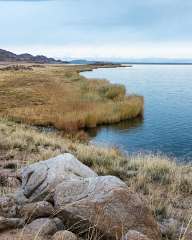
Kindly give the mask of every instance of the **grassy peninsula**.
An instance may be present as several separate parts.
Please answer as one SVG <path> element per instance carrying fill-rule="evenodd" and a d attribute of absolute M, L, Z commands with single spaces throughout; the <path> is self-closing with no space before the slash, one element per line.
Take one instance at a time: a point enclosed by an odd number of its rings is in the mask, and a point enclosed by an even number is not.
<path fill-rule="evenodd" d="M 79 74 L 82 71 L 90 71 L 95 68 L 100 67 L 114 67 L 117 65 L 81 65 L 77 66 L 73 65 L 48 65 L 44 66 L 34 65 L 31 68 L 27 67 L 23 71 L 23 68 L 16 70 L 12 68 L 5 68 L 0 71 L 0 115 L 17 121 L 35 125 L 48 126 L 53 126 L 58 129 L 67 130 L 76 130 L 88 127 L 94 127 L 99 124 L 106 124 L 118 122 L 122 120 L 136 117 L 143 114 L 143 98 L 139 96 L 126 96 L 125 86 L 111 84 L 106 80 L 100 80 L 96 79 L 92 80 L 87 79 Z"/>

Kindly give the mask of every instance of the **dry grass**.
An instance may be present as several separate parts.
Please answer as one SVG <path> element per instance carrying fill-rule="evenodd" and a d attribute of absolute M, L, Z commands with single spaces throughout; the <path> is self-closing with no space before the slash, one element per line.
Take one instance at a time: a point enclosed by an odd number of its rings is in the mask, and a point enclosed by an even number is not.
<path fill-rule="evenodd" d="M 18 71 L 4 71 L 0 72 L 0 115 L 16 121 L 37 125 L 41 125 L 45 126 L 52 125 L 59 129 L 70 130 L 75 130 L 88 127 L 94 127 L 99 124 L 105 124 L 118 122 L 124 119 L 133 118 L 143 114 L 143 98 L 138 96 L 126 96 L 124 87 L 120 85 L 113 85 L 105 80 L 89 80 L 79 75 L 79 71 L 90 70 L 95 66 L 70 66 L 62 65 L 60 66 L 50 65 L 43 68 L 33 67 L 33 71 L 24 70 Z"/>
<path fill-rule="evenodd" d="M 111 85 L 105 80 L 88 80 L 80 76 L 79 72 L 85 70 L 92 70 L 92 66 L 47 66 L 44 68 L 35 67 L 33 71 L 4 71 L 0 73 L 0 115 L 8 118 L 0 118 L 0 196 L 14 190 L 15 186 L 12 180 L 7 182 L 4 176 L 2 178 L 1 175 L 5 169 L 15 173 L 21 166 L 52 157 L 64 152 L 68 151 L 72 153 L 81 161 L 96 171 L 99 175 L 114 175 L 119 177 L 126 182 L 129 187 L 140 194 L 144 194 L 156 217 L 160 221 L 167 218 L 176 218 L 180 224 L 192 228 L 191 224 L 192 208 L 192 166 L 182 165 L 178 165 L 175 161 L 164 156 L 156 155 L 145 155 L 141 154 L 126 156 L 117 149 L 113 148 L 100 148 L 77 140 L 86 140 L 86 136 L 83 132 L 65 134 L 55 131 L 47 131 L 43 132 L 39 129 L 25 124 L 20 124 L 15 121 L 41 125 L 52 125 L 60 129 L 71 130 L 86 127 L 93 127 L 98 124 L 118 122 L 121 120 L 134 117 L 142 113 L 143 109 L 143 98 L 135 96 L 125 96 L 125 90 L 123 86 L 119 85 Z M 183 235 L 176 237 L 176 230 L 174 228 L 165 239 L 185 239 Z"/>
<path fill-rule="evenodd" d="M 72 153 L 81 161 L 92 168 L 100 175 L 116 175 L 126 182 L 129 187 L 140 194 L 144 194 L 156 217 L 160 221 L 167 218 L 176 218 L 180 224 L 187 225 L 192 215 L 192 166 L 186 165 L 178 165 L 175 161 L 164 156 L 156 155 L 145 155 L 141 154 L 126 156 L 118 150 L 114 148 L 101 148 L 88 144 L 70 140 L 62 137 L 60 133 L 55 132 L 45 133 L 33 127 L 18 124 L 5 120 L 0 120 L 0 151 L 1 159 L 0 164 L 2 169 L 9 167 L 11 163 L 16 165 L 15 170 L 23 165 L 58 155 L 63 152 L 68 151 Z M 169 239 L 175 239 L 175 232 L 171 232 Z M 1 194 L 4 194 L 8 191 L 4 188 L 1 188 Z M 188 227 L 191 228 L 191 221 Z"/>
<path fill-rule="evenodd" d="M 1 134 L 0 143 L 0 148 L 2 151 L 16 151 L 20 153 L 24 152 L 27 154 L 33 154 L 37 156 L 37 158 L 41 158 L 46 159 L 47 157 L 43 157 L 46 150 L 52 152 L 52 154 L 56 154 L 58 150 L 59 151 L 62 152 L 66 150 L 66 147 L 64 139 L 56 137 L 56 134 L 52 133 L 42 133 L 35 128 L 24 125 L 20 125 L 4 119 L 0 121 L 0 136 Z M 34 162 L 34 159 L 31 160 Z M 14 152 L 12 153 L 15 154 Z"/>
<path fill-rule="evenodd" d="M 56 135 L 52 133 L 48 133 L 44 134 L 30 127 L 24 125 L 20 125 L 13 122 L 8 121 L 2 118 L 0 121 L 0 195 L 4 195 L 8 192 L 13 191 L 15 187 L 14 181 L 12 181 L 12 176 L 7 182 L 6 177 L 7 173 L 13 175 L 13 179 L 14 175 L 21 166 L 29 164 L 40 160 L 40 159 L 44 160 L 62 153 L 66 152 L 67 147 L 63 138 L 56 137 Z"/>

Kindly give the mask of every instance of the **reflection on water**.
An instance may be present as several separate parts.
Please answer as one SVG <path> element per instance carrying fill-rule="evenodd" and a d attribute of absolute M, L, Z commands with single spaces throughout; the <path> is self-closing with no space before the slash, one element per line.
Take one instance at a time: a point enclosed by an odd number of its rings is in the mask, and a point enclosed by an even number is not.
<path fill-rule="evenodd" d="M 107 125 L 105 127 L 106 129 L 110 129 L 112 128 L 115 132 L 115 130 L 119 132 L 124 131 L 128 131 L 136 129 L 135 130 L 136 132 L 137 128 L 138 128 L 142 127 L 143 121 L 143 117 L 140 117 L 130 120 L 121 121 L 121 122 L 115 124 Z M 88 129 L 87 132 L 91 138 L 93 138 L 97 136 L 99 132 L 103 130 L 103 126 L 99 126 L 99 127 Z"/>

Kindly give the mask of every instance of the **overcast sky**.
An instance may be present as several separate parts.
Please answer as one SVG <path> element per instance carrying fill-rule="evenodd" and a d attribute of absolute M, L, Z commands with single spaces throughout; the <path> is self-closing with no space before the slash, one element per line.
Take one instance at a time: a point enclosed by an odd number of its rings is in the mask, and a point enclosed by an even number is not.
<path fill-rule="evenodd" d="M 0 0 L 0 48 L 8 49 L 17 53 L 28 52 L 35 54 L 45 54 L 49 56 L 60 57 L 83 58 L 141 58 L 145 57 L 192 58 L 192 0 L 32 0 Z"/>

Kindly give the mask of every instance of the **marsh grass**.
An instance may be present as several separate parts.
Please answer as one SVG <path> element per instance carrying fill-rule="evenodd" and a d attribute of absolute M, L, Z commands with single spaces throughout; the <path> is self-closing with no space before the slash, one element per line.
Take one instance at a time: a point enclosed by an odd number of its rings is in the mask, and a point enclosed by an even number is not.
<path fill-rule="evenodd" d="M 0 75 L 0 115 L 16 121 L 35 125 L 48 126 L 52 125 L 59 129 L 69 130 L 76 130 L 88 127 L 94 127 L 99 124 L 106 124 L 118 122 L 122 120 L 136 117 L 143 114 L 143 98 L 138 96 L 126 96 L 124 85 L 114 85 L 105 80 L 93 80 L 87 79 L 78 74 L 80 71 L 93 69 L 95 66 L 64 66 L 66 65 L 56 66 L 50 65 L 43 68 L 33 67 L 33 71 L 3 71 Z"/>

